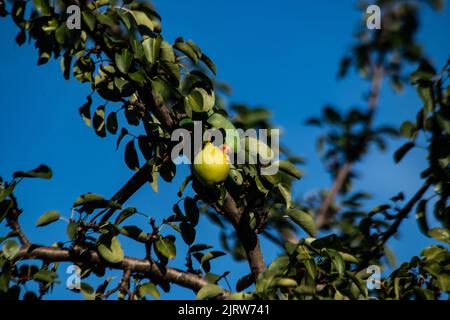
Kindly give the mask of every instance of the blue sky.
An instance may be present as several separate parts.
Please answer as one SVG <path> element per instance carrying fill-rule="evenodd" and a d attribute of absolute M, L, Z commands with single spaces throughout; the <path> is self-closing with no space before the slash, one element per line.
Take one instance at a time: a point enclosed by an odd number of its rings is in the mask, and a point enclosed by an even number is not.
<path fill-rule="evenodd" d="M 170 42 L 179 36 L 194 40 L 215 62 L 218 68 L 217 78 L 230 84 L 233 91 L 230 101 L 267 106 L 272 111 L 275 122 L 284 130 L 282 141 L 298 154 L 306 158 L 305 177 L 295 185 L 295 195 L 300 197 L 308 192 L 328 187 L 331 182 L 315 152 L 315 139 L 320 131 L 304 125 L 304 119 L 318 114 L 324 104 L 331 103 L 343 109 L 364 104 L 363 96 L 369 85 L 354 74 L 343 80 L 336 79 L 339 62 L 353 42 L 352 33 L 361 16 L 353 1 L 249 1 L 208 1 L 204 0 L 182 1 L 153 1 L 163 19 L 163 34 Z M 71 205 L 77 196 L 90 191 L 107 196 L 113 195 L 132 174 L 123 162 L 123 149 L 115 150 L 115 137 L 100 138 L 78 117 L 78 107 L 84 103 L 90 88 L 72 79 L 66 82 L 62 77 L 58 62 L 53 61 L 42 67 L 36 66 L 37 52 L 31 45 L 18 46 L 13 40 L 18 30 L 9 19 L 0 19 L 0 91 L 2 98 L 0 109 L 0 134 L 2 141 L 0 163 L 0 176 L 7 180 L 14 171 L 34 168 L 41 163 L 49 165 L 55 174 L 52 180 L 25 180 L 15 192 L 24 211 L 22 219 L 25 230 L 36 243 L 48 244 L 65 239 L 65 222 L 61 221 L 47 227 L 36 230 L 33 226 L 37 218 L 44 212 L 51 209 L 59 210 L 64 216 L 69 216 Z M 399 166 L 393 163 L 391 153 L 402 141 L 392 141 L 387 154 L 371 152 L 363 164 L 356 166 L 361 175 L 355 187 L 373 192 L 375 197 L 367 206 L 385 202 L 399 191 L 403 191 L 408 198 L 421 184 L 417 174 L 426 164 L 424 153 L 412 151 Z M 450 51 L 450 9 L 448 5 L 443 12 L 435 13 L 428 8 L 423 11 L 421 31 L 418 36 L 432 60 L 438 67 L 444 64 Z M 177 200 L 176 192 L 188 169 L 180 167 L 174 184 L 160 183 L 160 192 L 156 194 L 148 187 L 143 188 L 126 203 L 160 220 L 171 213 L 171 207 Z M 398 125 L 405 119 L 413 119 L 421 105 L 413 90 L 409 89 L 397 96 L 384 84 L 376 120 L 380 124 Z M 419 253 L 424 246 L 434 242 L 419 233 L 414 219 L 410 218 L 403 225 L 400 241 L 390 242 L 400 262 Z M 221 257 L 212 263 L 214 272 L 231 271 L 230 284 L 248 272 L 246 263 L 235 264 L 229 257 Z M 211 243 L 220 249 L 215 228 L 203 217 L 197 236 L 197 243 Z M 82 297 L 65 290 L 66 275 L 61 273 L 61 285 L 55 288 L 52 298 L 72 299 Z M 190 291 L 175 287 L 165 298 L 194 298 Z M 143 249 L 124 240 L 127 255 L 142 257 Z M 263 241 L 264 256 L 268 262 L 278 254 L 279 250 Z M 181 245 L 175 266 L 182 267 L 185 248 Z M 143 218 L 135 217 L 130 222 L 144 224 Z"/>

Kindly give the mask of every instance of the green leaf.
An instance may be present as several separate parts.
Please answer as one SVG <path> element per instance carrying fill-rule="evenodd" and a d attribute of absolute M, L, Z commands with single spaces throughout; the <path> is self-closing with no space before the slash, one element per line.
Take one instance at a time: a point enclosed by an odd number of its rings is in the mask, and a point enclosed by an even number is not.
<path fill-rule="evenodd" d="M 300 170 L 293 164 L 289 161 L 285 160 L 280 160 L 273 164 L 274 166 L 278 165 L 280 170 L 292 176 L 297 179 L 300 179 L 303 175 L 302 171 Z"/>
<path fill-rule="evenodd" d="M 126 236 L 139 242 L 145 243 L 147 240 L 147 236 L 141 229 L 136 226 L 125 226 L 119 229 L 120 233 Z"/>
<path fill-rule="evenodd" d="M 155 246 L 158 251 L 159 252 L 164 256 L 169 259 L 172 259 L 176 257 L 176 249 L 173 238 L 168 237 L 158 239 L 155 243 Z"/>
<path fill-rule="evenodd" d="M 271 283 L 274 279 L 274 272 L 262 272 L 258 277 L 256 281 L 255 290 L 256 288 L 256 293 L 264 293 L 269 287 Z"/>
<path fill-rule="evenodd" d="M 270 190 L 267 189 L 263 184 L 261 180 L 257 174 L 255 177 L 254 176 L 256 186 L 259 191 L 264 194 L 268 194 Z"/>
<path fill-rule="evenodd" d="M 239 292 L 244 290 L 251 286 L 254 282 L 254 277 L 252 273 L 248 274 L 239 279 L 236 284 L 236 291 L 240 291 Z"/>
<path fill-rule="evenodd" d="M 133 54 L 127 49 L 123 49 L 120 53 L 116 52 L 114 57 L 115 59 L 115 63 L 119 71 L 125 74 L 127 73 L 132 63 L 133 59 Z"/>
<path fill-rule="evenodd" d="M 11 267 L 10 267 L 7 265 L 1 268 L 3 268 L 2 273 L 0 273 L 0 292 L 6 293 L 7 292 L 9 288 L 9 284 L 11 279 Z M 4 260 L 2 258 L 0 261 L 2 261 L 2 265 L 4 264 Z"/>
<path fill-rule="evenodd" d="M 338 251 L 337 251 L 333 249 L 326 249 L 326 251 L 329 256 L 331 260 L 331 262 L 334 268 L 338 273 L 340 275 L 342 275 L 344 273 L 345 269 L 345 262 L 343 258 Z"/>
<path fill-rule="evenodd" d="M 407 121 L 403 122 L 400 128 L 400 134 L 404 137 L 408 138 L 412 138 L 416 130 L 416 129 L 415 125 L 411 122 L 410 121 Z"/>
<path fill-rule="evenodd" d="M 138 83 L 141 83 L 145 81 L 145 72 L 141 69 L 135 72 L 132 72 L 128 73 L 128 77 L 132 80 Z"/>
<path fill-rule="evenodd" d="M 72 241 L 76 239 L 77 234 L 79 226 L 79 224 L 75 222 L 71 222 L 67 225 L 66 232 L 70 240 Z"/>
<path fill-rule="evenodd" d="M 152 296 L 157 299 L 160 299 L 160 293 L 156 286 L 152 283 L 148 282 L 144 283 L 139 285 L 139 292 L 141 296 L 145 296 L 143 295 L 148 294 Z"/>
<path fill-rule="evenodd" d="M 204 112 L 206 112 L 212 109 L 214 105 L 215 101 L 215 96 L 214 91 L 208 92 L 206 89 L 198 87 L 193 89 L 187 97 L 187 100 L 192 110 L 199 113 Z"/>
<path fill-rule="evenodd" d="M 120 144 L 120 143 L 124 137 L 128 134 L 128 130 L 126 128 L 122 128 L 119 136 L 116 143 L 116 150 L 117 150 Z"/>
<path fill-rule="evenodd" d="M 88 96 L 87 97 L 87 101 L 84 105 L 79 108 L 79 113 L 86 125 L 89 127 L 91 126 L 91 117 L 90 108 L 92 104 L 92 99 L 90 95 Z"/>
<path fill-rule="evenodd" d="M 58 211 L 52 210 L 50 210 L 41 215 L 37 221 L 36 226 L 40 227 L 45 226 L 60 219 L 60 215 Z"/>
<path fill-rule="evenodd" d="M 427 61 L 423 59 L 422 59 L 419 64 L 418 69 L 413 72 L 412 72 L 410 76 L 413 83 L 421 82 L 418 80 L 425 80 L 427 81 L 432 80 L 436 73 L 436 71 L 432 65 Z M 440 6 L 435 6 L 435 4 L 442 4 L 442 0 L 427 0 L 426 2 L 431 5 L 436 9 L 436 8 Z"/>
<path fill-rule="evenodd" d="M 124 253 L 121 245 L 119 241 L 116 237 L 112 236 L 109 234 L 102 234 L 97 241 L 97 249 L 101 257 L 107 261 L 114 264 L 119 263 L 124 259 Z"/>
<path fill-rule="evenodd" d="M 180 197 L 181 198 L 184 191 L 188 183 L 192 180 L 192 177 L 193 176 L 189 175 L 188 176 L 187 175 L 180 186 L 178 193 L 177 192 L 178 197 Z"/>
<path fill-rule="evenodd" d="M 341 122 L 342 120 L 342 118 L 338 111 L 336 111 L 333 107 L 329 106 L 328 106 L 323 109 L 324 118 L 327 122 L 332 124 Z"/>
<path fill-rule="evenodd" d="M 123 9 L 117 11 L 119 18 L 122 22 L 125 28 L 128 30 L 132 29 L 132 22 L 131 20 L 132 16 L 130 12 L 126 9 L 121 8 Z M 128 2 L 130 1 L 124 1 L 124 3 Z"/>
<path fill-rule="evenodd" d="M 70 71 L 72 60 L 72 56 L 66 53 L 67 54 L 64 54 L 61 60 L 61 68 L 64 78 L 64 79 L 69 80 L 70 76 Z M 89 119 L 90 121 L 90 116 Z"/>
<path fill-rule="evenodd" d="M 3 201 L 3 200 L 4 199 L 0 200 L 0 222 L 2 222 L 6 217 L 12 205 L 12 201 L 10 200 Z M 0 199 L 2 195 L 0 194 Z M 2 239 L 1 236 L 0 239 Z M 1 193 L 1 189 L 0 192 Z M 1 244 L 1 240 L 0 242 Z"/>
<path fill-rule="evenodd" d="M 102 196 L 90 193 L 86 193 L 88 194 L 84 194 L 77 198 L 73 205 L 75 207 L 82 206 L 80 210 L 85 212 L 90 211 L 92 214 L 92 210 L 100 208 L 108 208 L 106 207 L 117 209 L 121 209 L 121 205 L 118 203 L 112 200 L 107 200 L 102 197 Z"/>
<path fill-rule="evenodd" d="M 150 140 L 147 136 L 141 135 L 139 136 L 138 137 L 138 146 L 140 150 L 146 161 L 150 161 L 153 159 L 154 155 L 154 149 Z"/>
<path fill-rule="evenodd" d="M 277 187 L 285 201 L 286 207 L 288 209 L 292 208 L 291 207 L 291 193 L 288 189 L 284 184 L 281 183 L 277 185 Z"/>
<path fill-rule="evenodd" d="M 103 14 L 99 14 L 95 15 L 96 18 L 98 22 L 107 26 L 111 28 L 115 28 L 117 25 L 117 24 L 112 17 L 112 15 L 107 13 L 101 13 Z"/>
<path fill-rule="evenodd" d="M 450 244 L 450 233 L 448 229 L 442 228 L 434 228 L 430 230 L 429 229 L 428 235 L 440 241 Z"/>
<path fill-rule="evenodd" d="M 14 173 L 13 176 L 15 178 L 36 178 L 49 179 L 52 177 L 52 173 L 51 169 L 47 166 L 42 164 L 38 167 L 30 171 L 19 171 Z"/>
<path fill-rule="evenodd" d="M 396 264 L 396 257 L 394 251 L 388 246 L 384 246 L 383 251 L 384 249 L 384 254 L 387 261 L 388 266 L 391 268 L 395 268 Z"/>
<path fill-rule="evenodd" d="M 42 16 L 47 16 L 51 14 L 50 6 L 49 5 L 48 0 L 33 0 L 36 10 L 42 14 Z"/>
<path fill-rule="evenodd" d="M 152 172 L 149 183 L 152 189 L 157 193 L 159 188 L 158 185 L 158 171 L 152 168 Z"/>
<path fill-rule="evenodd" d="M 6 259 L 11 260 L 18 254 L 20 250 L 20 246 L 16 241 L 9 239 L 5 241 L 5 242 L 2 249 L 3 253 L 3 255 Z"/>
<path fill-rule="evenodd" d="M 212 71 L 215 76 L 217 72 L 217 71 L 216 67 L 214 63 L 209 57 L 204 54 L 202 54 L 201 59 L 202 62 Z"/>
<path fill-rule="evenodd" d="M 17 183 L 17 182 L 14 181 L 10 184 L 9 184 L 7 188 L 4 188 L 1 183 L 0 186 L 0 202 L 2 202 L 3 203 L 0 208 L 1 209 L 0 214 L 0 222 L 3 220 L 6 215 L 7 210 L 11 207 L 11 201 L 7 206 L 7 202 L 3 202 L 6 198 L 6 197 L 10 196 L 13 192 Z"/>
<path fill-rule="evenodd" d="M 80 290 L 83 296 L 86 300 L 95 300 L 96 297 L 94 288 L 88 284 L 84 282 L 81 282 L 80 285 Z"/>
<path fill-rule="evenodd" d="M 224 256 L 225 254 L 224 252 L 218 251 L 212 251 L 203 255 L 200 261 L 200 264 L 203 265 L 211 260 L 215 259 L 221 256 Z"/>
<path fill-rule="evenodd" d="M 417 89 L 418 93 L 420 97 L 424 103 L 424 110 L 426 113 L 434 111 L 433 110 L 433 99 L 431 91 L 432 89 L 429 87 L 425 87 L 419 86 Z"/>
<path fill-rule="evenodd" d="M 96 24 L 95 17 L 92 13 L 91 13 L 87 11 L 82 11 L 82 17 L 83 21 L 92 33 L 93 30 L 94 32 L 95 26 L 95 22 Z"/>
<path fill-rule="evenodd" d="M 106 127 L 108 131 L 112 134 L 114 134 L 117 132 L 118 128 L 117 116 L 116 112 L 111 112 L 108 116 L 107 118 Z"/>
<path fill-rule="evenodd" d="M 175 62 L 175 55 L 173 51 L 173 49 L 171 45 L 165 41 L 162 41 L 160 47 L 160 59 L 163 61 L 165 61 L 173 63 Z"/>
<path fill-rule="evenodd" d="M 180 86 L 179 85 L 180 79 L 180 68 L 177 64 L 170 62 L 166 61 L 162 61 L 162 63 L 161 65 L 163 68 L 167 73 L 169 77 L 168 77 L 171 83 L 176 87 Z"/>
<path fill-rule="evenodd" d="M 149 37 L 145 39 L 142 41 L 142 45 L 145 57 L 148 63 L 153 64 L 155 63 L 159 52 L 162 40 L 163 39 L 159 36 L 155 37 Z"/>
<path fill-rule="evenodd" d="M 316 232 L 316 230 L 313 217 L 309 214 L 303 211 L 294 209 L 288 211 L 287 214 L 294 222 L 307 232 L 310 236 L 315 236 Z"/>
<path fill-rule="evenodd" d="M 196 231 L 192 224 L 188 222 L 183 222 L 181 223 L 180 224 L 180 228 L 181 234 L 183 239 L 187 245 L 190 245 L 195 241 Z"/>
<path fill-rule="evenodd" d="M 125 162 L 128 167 L 132 170 L 137 170 L 140 168 L 139 163 L 138 156 L 135 147 L 134 140 L 130 140 L 127 144 L 125 150 Z"/>
<path fill-rule="evenodd" d="M 276 174 L 272 175 L 263 175 L 264 179 L 274 186 L 277 186 L 281 181 L 281 176 L 279 174 Z M 255 179 L 256 181 L 256 177 L 257 177 L 256 175 Z"/>
<path fill-rule="evenodd" d="M 201 288 L 197 294 L 197 300 L 203 300 L 207 299 L 214 298 L 220 295 L 224 292 L 224 289 L 221 287 L 217 285 L 213 284 L 208 284 Z"/>
<path fill-rule="evenodd" d="M 421 200 L 417 206 L 416 213 L 416 219 L 418 223 L 420 229 L 426 236 L 428 233 L 429 229 L 427 221 L 426 212 L 426 208 L 427 200 L 423 199 L 424 200 Z"/>
<path fill-rule="evenodd" d="M 317 270 L 315 261 L 313 260 L 315 259 L 304 259 L 303 262 L 306 268 L 308 273 L 311 277 L 313 279 L 315 279 L 317 274 Z"/>
<path fill-rule="evenodd" d="M 178 40 L 174 43 L 173 47 L 182 52 L 195 64 L 199 63 L 198 62 L 198 57 L 194 49 L 188 44 L 184 42 L 177 39 Z"/>
<path fill-rule="evenodd" d="M 205 250 L 212 248 L 212 246 L 204 244 L 196 244 L 198 245 L 194 245 L 189 248 L 188 253 L 189 253 L 197 252 Z"/>
<path fill-rule="evenodd" d="M 96 296 L 104 294 L 109 284 L 113 278 L 114 277 L 107 277 L 103 282 L 103 283 L 98 286 L 95 292 Z"/>
<path fill-rule="evenodd" d="M 342 249 L 342 245 L 340 240 L 338 236 L 334 234 L 331 234 L 331 235 L 317 239 L 311 242 L 311 246 L 316 249 L 319 250 L 325 248 L 332 248 L 337 250 L 341 250 Z"/>
<path fill-rule="evenodd" d="M 104 197 L 103 196 L 92 193 L 87 193 L 78 197 L 75 201 L 73 205 L 75 207 L 88 204 L 95 202 L 97 202 L 106 201 Z"/>
<path fill-rule="evenodd" d="M 199 218 L 199 210 L 197 206 L 197 204 L 195 200 L 187 196 L 184 202 L 184 210 L 187 217 L 192 224 L 192 225 L 196 226 L 198 224 Z"/>
<path fill-rule="evenodd" d="M 450 135 L 450 116 L 449 114 L 445 114 L 445 109 L 441 109 L 439 113 L 436 115 L 436 119 L 441 128 L 443 128 L 448 135 Z M 449 92 L 450 94 L 450 89 L 447 89 Z"/>
<path fill-rule="evenodd" d="M 169 160 L 164 162 L 160 167 L 159 169 L 159 173 L 162 179 L 167 182 L 171 182 L 175 176 L 176 172 L 176 165 L 169 159 Z"/>
<path fill-rule="evenodd" d="M 49 283 L 53 283 L 57 279 L 57 275 L 56 272 L 49 270 L 41 269 L 33 275 L 33 277 L 36 281 L 37 280 Z"/>
<path fill-rule="evenodd" d="M 285 278 L 280 278 L 276 280 L 273 284 L 274 286 L 283 287 L 294 287 L 298 286 L 297 282 L 293 279 L 288 278 L 284 277 Z"/>
<path fill-rule="evenodd" d="M 90 56 L 83 56 L 78 59 L 75 63 L 73 67 L 73 74 L 75 78 L 76 79 L 82 83 L 87 82 L 93 82 L 93 71 L 95 70 L 95 66 L 94 62 Z"/>
<path fill-rule="evenodd" d="M 64 22 L 56 29 L 55 34 L 55 38 L 60 45 L 64 45 L 66 41 L 66 35 L 67 35 L 69 31 L 65 23 Z"/>
<path fill-rule="evenodd" d="M 345 271 L 345 275 L 350 279 L 352 280 L 359 290 L 361 294 L 365 297 L 367 294 L 366 289 L 367 291 L 365 282 L 361 279 L 360 279 L 350 271 Z"/>
<path fill-rule="evenodd" d="M 437 277 L 437 286 L 444 292 L 450 292 L 450 275 L 446 274 L 442 274 Z"/>
<path fill-rule="evenodd" d="M 152 90 L 153 95 L 158 105 L 161 105 L 165 103 L 170 100 L 173 93 L 174 92 L 170 84 L 160 77 L 151 80 Z"/>
<path fill-rule="evenodd" d="M 105 106 L 101 105 L 96 110 L 92 121 L 94 129 L 97 135 L 101 137 L 105 137 L 106 136 L 105 117 Z"/>
<path fill-rule="evenodd" d="M 230 168 L 229 174 L 229 178 L 232 180 L 235 185 L 240 186 L 243 184 L 244 180 L 242 173 L 237 169 L 233 168 Z"/>
<path fill-rule="evenodd" d="M 11 14 L 12 17 L 14 22 L 18 25 L 20 25 L 24 20 L 24 16 L 26 4 L 26 1 L 14 1 L 14 3 L 12 7 Z"/>
<path fill-rule="evenodd" d="M 340 255 L 341 255 L 345 262 L 355 263 L 359 263 L 359 260 L 354 256 L 350 254 L 345 252 L 339 251 Z"/>
<path fill-rule="evenodd" d="M 281 255 L 274 259 L 270 264 L 268 268 L 269 273 L 268 271 L 265 276 L 269 277 L 269 278 L 275 275 L 281 274 L 288 268 L 290 261 L 290 260 L 289 256 L 285 255 Z"/>
<path fill-rule="evenodd" d="M 210 272 L 208 272 L 205 276 L 205 280 L 209 282 L 210 283 L 217 283 L 220 279 L 224 277 Z M 226 275 L 230 274 L 228 273 L 230 272 L 226 272 Z"/>
<path fill-rule="evenodd" d="M 316 293 L 316 289 L 314 286 L 304 285 L 300 285 L 295 289 L 295 293 L 296 292 L 302 295 L 315 295 Z"/>
<path fill-rule="evenodd" d="M 121 211 L 117 218 L 116 217 L 115 224 L 117 225 L 121 223 L 125 220 L 133 215 L 137 212 L 137 209 L 133 207 L 129 207 Z"/>
<path fill-rule="evenodd" d="M 133 94 L 134 89 L 130 82 L 122 77 L 117 77 L 117 75 L 114 79 L 114 84 L 115 86 L 119 91 L 122 96 L 127 97 Z"/>
<path fill-rule="evenodd" d="M 125 112 L 125 116 L 129 124 L 134 126 L 138 126 L 140 122 L 140 116 L 139 111 L 136 106 L 130 105 L 125 105 L 124 107 Z"/>
<path fill-rule="evenodd" d="M 401 161 L 408 151 L 410 151 L 415 145 L 415 144 L 411 142 L 408 142 L 405 144 L 397 150 L 394 154 L 394 161 L 397 163 Z"/>
<path fill-rule="evenodd" d="M 137 25 L 143 27 L 147 28 L 151 31 L 153 31 L 155 26 L 154 25 L 153 21 L 149 18 L 145 12 L 137 11 L 138 10 L 135 10 L 131 11 L 133 16 L 135 20 Z"/>

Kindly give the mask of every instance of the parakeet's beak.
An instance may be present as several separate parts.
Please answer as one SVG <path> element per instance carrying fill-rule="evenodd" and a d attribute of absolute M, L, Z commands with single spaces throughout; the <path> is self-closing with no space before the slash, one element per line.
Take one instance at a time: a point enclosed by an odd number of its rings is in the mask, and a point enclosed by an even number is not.
<path fill-rule="evenodd" d="M 223 151 L 225 153 L 227 154 L 225 155 L 230 155 L 232 150 L 231 151 L 231 147 L 226 144 L 224 144 L 218 148 Z"/>
<path fill-rule="evenodd" d="M 228 162 L 230 162 L 230 156 L 232 152 L 232 149 L 226 144 L 224 144 L 219 147 L 219 149 L 223 152 L 224 152 Z"/>

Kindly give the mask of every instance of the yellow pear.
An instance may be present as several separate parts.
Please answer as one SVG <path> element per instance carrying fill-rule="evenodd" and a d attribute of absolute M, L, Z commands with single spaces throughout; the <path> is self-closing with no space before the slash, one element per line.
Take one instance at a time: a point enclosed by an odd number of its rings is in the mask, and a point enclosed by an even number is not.
<path fill-rule="evenodd" d="M 207 185 L 211 185 L 222 182 L 226 179 L 230 170 L 230 165 L 229 161 L 225 152 L 211 143 L 207 143 L 201 151 L 194 157 L 193 172 L 197 178 Z"/>

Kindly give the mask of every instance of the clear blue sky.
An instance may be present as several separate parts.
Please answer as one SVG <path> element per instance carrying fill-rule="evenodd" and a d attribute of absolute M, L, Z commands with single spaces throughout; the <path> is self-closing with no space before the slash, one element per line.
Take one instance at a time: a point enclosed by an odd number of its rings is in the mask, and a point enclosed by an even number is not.
<path fill-rule="evenodd" d="M 266 1 L 209 1 L 205 0 L 181 1 L 153 1 L 163 19 L 163 35 L 172 42 L 178 36 L 194 40 L 215 62 L 218 68 L 218 79 L 228 82 L 233 88 L 232 101 L 266 106 L 271 109 L 276 123 L 284 130 L 282 141 L 298 154 L 307 157 L 306 177 L 295 185 L 295 195 L 301 198 L 305 193 L 330 186 L 330 180 L 315 152 L 315 141 L 318 131 L 303 124 L 306 118 L 318 114 L 324 104 L 333 103 L 343 109 L 364 104 L 362 97 L 367 89 L 367 83 L 354 76 L 338 81 L 336 77 L 339 61 L 353 42 L 352 33 L 360 17 L 354 1 L 296 1 L 292 0 Z M 18 30 L 9 19 L 0 19 L 0 90 L 1 96 L 0 119 L 0 135 L 2 139 L 0 163 L 0 177 L 9 178 L 14 171 L 33 168 L 42 163 L 49 165 L 55 174 L 52 180 L 25 180 L 15 192 L 24 211 L 22 219 L 25 230 L 36 243 L 48 244 L 65 239 L 65 222 L 61 221 L 37 231 L 33 226 L 39 215 L 51 208 L 69 217 L 71 204 L 78 195 L 89 191 L 109 196 L 113 195 L 133 173 L 123 163 L 123 149 L 115 151 L 115 137 L 100 138 L 78 117 L 78 107 L 84 103 L 90 88 L 72 79 L 68 81 L 63 80 L 58 62 L 53 61 L 42 67 L 36 66 L 37 52 L 31 45 L 18 46 L 13 40 Z M 372 152 L 363 164 L 357 166 L 362 178 L 355 187 L 373 192 L 375 196 L 367 207 L 384 202 L 401 190 L 409 197 L 419 186 L 418 172 L 425 167 L 424 153 L 413 151 L 399 166 L 393 163 L 391 153 L 401 142 L 392 142 L 387 154 Z M 433 13 L 428 7 L 422 14 L 422 26 L 418 37 L 437 66 L 443 66 L 450 52 L 450 9 L 448 5 L 443 12 Z M 171 213 L 172 204 L 177 201 L 176 192 L 187 171 L 181 167 L 173 184 L 161 183 L 158 195 L 147 186 L 127 202 L 159 220 Z M 376 123 L 398 125 L 405 119 L 412 119 L 421 105 L 414 92 L 409 89 L 397 96 L 384 85 Z M 420 234 L 413 218 L 409 218 L 402 227 L 401 240 L 391 242 L 400 262 L 420 252 L 421 248 L 433 242 Z M 235 264 L 229 257 L 220 257 L 212 263 L 214 272 L 232 271 L 229 279 L 231 283 L 248 272 L 246 263 Z M 213 243 L 220 251 L 216 228 L 203 217 L 197 236 L 197 243 Z M 73 299 L 82 297 L 65 290 L 66 275 L 61 272 L 61 285 L 55 287 L 53 298 Z M 174 287 L 173 293 L 164 298 L 193 298 L 191 291 Z M 143 257 L 143 249 L 125 241 L 126 255 Z M 268 243 L 262 242 L 266 260 L 270 261 L 280 252 Z M 173 265 L 183 267 L 184 248 L 180 243 L 178 258 Z M 137 218 L 129 222 L 146 223 Z M 0 226 L 0 232 L 5 233 L 5 228 Z"/>

